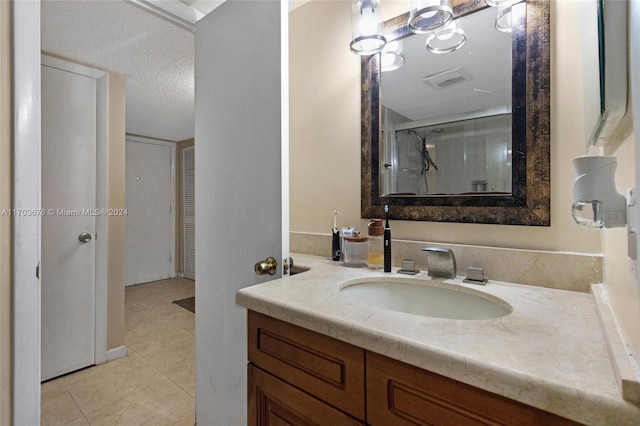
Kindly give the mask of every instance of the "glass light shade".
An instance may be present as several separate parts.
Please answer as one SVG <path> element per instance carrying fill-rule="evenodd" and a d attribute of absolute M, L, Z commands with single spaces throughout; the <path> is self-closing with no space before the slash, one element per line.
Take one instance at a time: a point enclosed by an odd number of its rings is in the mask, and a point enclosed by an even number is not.
<path fill-rule="evenodd" d="M 512 19 L 511 6 L 504 6 L 498 8 L 498 12 L 497 17 L 495 22 L 495 26 L 496 30 L 506 33 L 512 33 Z"/>
<path fill-rule="evenodd" d="M 488 6 L 495 7 L 509 7 L 516 3 L 517 3 L 523 0 L 485 0 L 485 1 Z"/>
<path fill-rule="evenodd" d="M 448 0 L 412 0 L 410 6 L 410 15 L 408 24 L 409 28 L 413 33 L 420 34 L 426 34 L 440 29 L 448 25 L 453 20 L 453 11 L 449 4 Z"/>
<path fill-rule="evenodd" d="M 352 5 L 352 40 L 350 46 L 352 52 L 361 55 L 369 55 L 380 52 L 386 44 L 386 39 L 381 35 L 383 30 L 383 23 L 379 15 L 378 8 L 380 0 L 355 0 Z"/>
<path fill-rule="evenodd" d="M 381 53 L 381 71 L 384 72 L 392 71 L 397 69 L 404 65 L 405 59 L 403 51 L 402 40 L 395 40 L 397 41 L 390 42 L 386 44 Z"/>
<path fill-rule="evenodd" d="M 453 21 L 443 29 L 429 34 L 426 39 L 426 48 L 430 53 L 439 54 L 449 53 L 459 49 L 466 43 L 467 37 L 465 32 L 461 25 L 457 21 Z"/>

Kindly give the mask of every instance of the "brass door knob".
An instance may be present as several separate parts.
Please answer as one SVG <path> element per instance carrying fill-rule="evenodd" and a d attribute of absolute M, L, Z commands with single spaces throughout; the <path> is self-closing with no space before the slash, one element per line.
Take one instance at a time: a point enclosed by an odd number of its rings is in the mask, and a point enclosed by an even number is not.
<path fill-rule="evenodd" d="M 263 275 L 267 274 L 272 275 L 276 274 L 277 270 L 277 263 L 276 259 L 272 257 L 268 257 L 267 259 L 259 262 L 254 265 L 254 270 L 257 275 Z"/>
<path fill-rule="evenodd" d="M 79 236 L 78 238 L 80 242 L 86 243 L 90 241 L 91 241 L 92 237 L 90 233 L 84 232 L 82 232 Z"/>

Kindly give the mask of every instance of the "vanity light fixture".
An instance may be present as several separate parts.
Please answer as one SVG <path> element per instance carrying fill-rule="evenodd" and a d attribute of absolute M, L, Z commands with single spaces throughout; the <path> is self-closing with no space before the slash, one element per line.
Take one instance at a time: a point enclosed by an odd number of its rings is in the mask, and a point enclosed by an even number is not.
<path fill-rule="evenodd" d="M 386 38 L 382 35 L 383 23 L 379 16 L 378 9 L 381 0 L 355 0 L 352 5 L 352 40 L 350 44 L 351 51 L 359 55 L 371 55 L 382 51 L 386 43 Z"/>
<path fill-rule="evenodd" d="M 467 42 L 467 36 L 461 25 L 457 23 L 457 20 L 453 20 L 443 29 L 429 34 L 426 39 L 426 50 L 432 53 L 439 54 L 450 53 L 462 47 Z"/>
<path fill-rule="evenodd" d="M 403 51 L 402 40 L 396 40 L 386 44 L 381 53 L 381 71 L 384 72 L 392 71 L 398 69 L 403 65 L 405 61 L 405 57 Z"/>
<path fill-rule="evenodd" d="M 453 19 L 453 11 L 449 4 L 449 0 L 411 0 L 410 7 L 410 14 L 408 24 L 410 31 L 416 34 L 426 34 L 446 27 Z"/>

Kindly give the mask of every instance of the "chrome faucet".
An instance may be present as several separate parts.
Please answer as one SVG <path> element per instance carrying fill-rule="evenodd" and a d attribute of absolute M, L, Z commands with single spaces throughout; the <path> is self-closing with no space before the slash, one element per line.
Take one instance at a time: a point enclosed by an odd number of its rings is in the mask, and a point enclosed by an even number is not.
<path fill-rule="evenodd" d="M 425 247 L 420 250 L 427 252 L 428 275 L 433 277 L 452 278 L 456 278 L 456 260 L 453 251 L 449 249 L 440 247 Z"/>

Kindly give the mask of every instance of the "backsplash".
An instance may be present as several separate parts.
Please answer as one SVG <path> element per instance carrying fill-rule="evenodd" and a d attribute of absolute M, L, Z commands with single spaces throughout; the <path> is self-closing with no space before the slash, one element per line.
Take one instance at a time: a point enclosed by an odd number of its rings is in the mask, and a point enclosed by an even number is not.
<path fill-rule="evenodd" d="M 455 253 L 458 275 L 465 275 L 467 266 L 483 266 L 486 279 L 588 293 L 591 284 L 603 282 L 603 259 L 602 255 L 515 249 L 480 246 L 400 240 L 393 239 L 392 244 L 392 265 L 398 268 L 403 259 L 415 259 L 417 269 L 427 271 L 426 255 L 419 250 L 423 247 L 434 246 L 449 248 Z M 290 232 L 290 249 L 292 253 L 307 254 L 330 258 L 331 235 L 325 234 Z"/>

